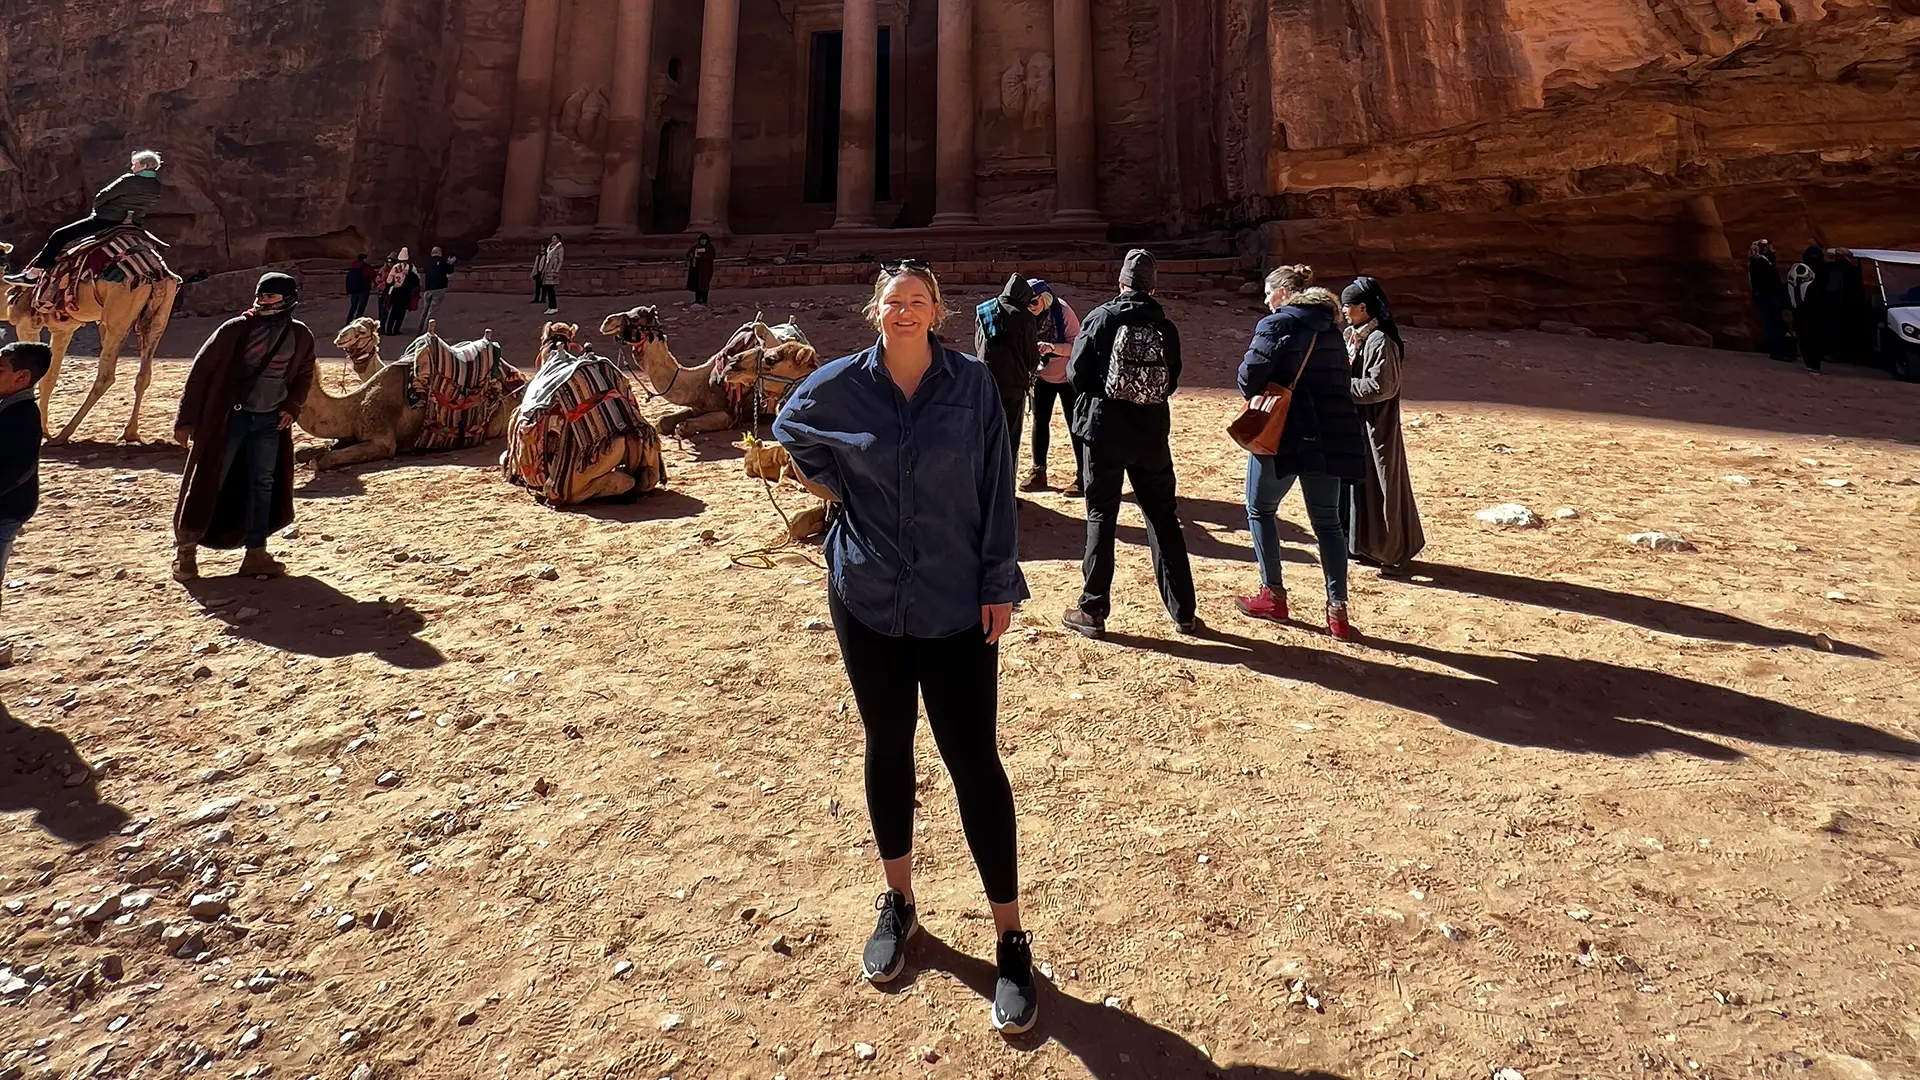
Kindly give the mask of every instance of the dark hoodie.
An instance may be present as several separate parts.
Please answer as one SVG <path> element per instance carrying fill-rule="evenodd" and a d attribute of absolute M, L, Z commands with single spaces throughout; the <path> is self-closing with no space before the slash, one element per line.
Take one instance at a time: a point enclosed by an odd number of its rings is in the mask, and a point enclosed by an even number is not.
<path fill-rule="evenodd" d="M 1335 322 L 1337 299 L 1324 288 L 1308 288 L 1259 323 L 1239 370 L 1239 389 L 1248 400 L 1271 385 L 1295 387 L 1275 464 L 1282 474 L 1325 475 L 1360 481 L 1366 474 L 1365 432 L 1350 396 L 1350 368 L 1344 340 Z"/>
<path fill-rule="evenodd" d="M 1122 326 L 1148 327 L 1159 331 L 1167 370 L 1167 396 L 1177 391 L 1182 367 L 1179 333 L 1157 300 L 1146 292 L 1127 291 L 1085 315 L 1068 364 L 1068 380 L 1078 393 L 1071 425 L 1073 433 L 1088 442 L 1111 440 L 1128 449 L 1166 442 L 1170 433 L 1170 409 L 1168 403 L 1144 404 L 1109 399 L 1104 395 L 1115 341 Z"/>
<path fill-rule="evenodd" d="M 1023 399 L 1031 389 L 1034 376 L 1045 365 L 1039 349 L 1037 320 L 1028 308 L 1035 296 L 1025 277 L 1016 273 L 1010 277 L 1001 295 L 978 306 L 975 348 L 976 357 L 987 365 L 1004 400 Z"/>

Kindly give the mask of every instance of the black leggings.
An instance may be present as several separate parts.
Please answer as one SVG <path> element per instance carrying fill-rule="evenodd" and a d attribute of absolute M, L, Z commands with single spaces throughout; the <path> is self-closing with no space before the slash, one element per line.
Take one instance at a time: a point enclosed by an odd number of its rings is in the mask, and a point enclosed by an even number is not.
<path fill-rule="evenodd" d="M 543 300 L 549 308 L 557 309 L 558 305 L 557 298 L 557 285 L 542 283 L 536 293 L 536 297 Z"/>
<path fill-rule="evenodd" d="M 1070 383 L 1057 384 L 1038 379 L 1035 384 L 1033 397 L 1034 425 L 1032 439 L 1032 457 L 1035 468 L 1045 470 L 1050 448 L 1052 418 L 1055 400 L 1060 403 L 1062 414 L 1066 420 L 1075 450 L 1074 456 L 1077 479 L 1081 465 L 1078 439 L 1071 435 L 1072 413 L 1077 393 Z"/>
<path fill-rule="evenodd" d="M 865 785 L 869 812 L 881 859 L 891 860 L 911 855 L 916 791 L 914 750 L 919 698 L 924 696 L 930 727 L 954 785 L 964 832 L 990 902 L 997 904 L 1013 903 L 1018 897 L 1016 813 L 1010 785 L 998 755 L 996 739 L 998 647 L 987 645 L 979 626 L 945 639 L 890 637 L 872 630 L 851 613 L 830 587 L 830 612 L 866 734 Z"/>

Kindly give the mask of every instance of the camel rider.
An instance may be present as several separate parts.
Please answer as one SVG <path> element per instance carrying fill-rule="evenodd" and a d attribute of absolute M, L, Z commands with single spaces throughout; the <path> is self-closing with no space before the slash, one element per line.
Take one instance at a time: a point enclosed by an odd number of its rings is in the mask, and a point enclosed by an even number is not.
<path fill-rule="evenodd" d="M 54 266 L 61 252 L 74 242 L 121 225 L 142 225 L 146 216 L 161 200 L 164 189 L 156 174 L 162 165 L 162 157 L 154 150 L 138 150 L 131 155 L 129 171 L 96 194 L 91 216 L 55 229 L 39 253 L 23 271 L 5 276 L 8 283 L 32 284 Z"/>

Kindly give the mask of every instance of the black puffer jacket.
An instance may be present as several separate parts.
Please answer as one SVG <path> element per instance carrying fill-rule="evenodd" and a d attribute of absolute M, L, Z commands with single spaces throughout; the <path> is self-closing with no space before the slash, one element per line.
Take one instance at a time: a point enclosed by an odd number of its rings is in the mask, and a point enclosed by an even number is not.
<path fill-rule="evenodd" d="M 1031 389 L 1035 375 L 1043 365 L 1038 342 L 1038 321 L 1028 308 L 1035 296 L 1024 276 L 1017 273 L 1011 276 L 1001 294 L 978 307 L 975 346 L 976 357 L 986 365 L 993 377 L 1004 400 L 1023 399 Z"/>
<path fill-rule="evenodd" d="M 1364 428 L 1350 396 L 1350 366 L 1343 338 L 1335 323 L 1336 299 L 1327 289 L 1309 288 L 1260 322 L 1239 371 L 1239 385 L 1244 397 L 1251 398 L 1271 384 L 1290 385 L 1298 377 L 1275 465 L 1282 473 L 1332 476 L 1354 480 L 1364 479 L 1367 465 Z M 1312 356 L 1305 356 L 1311 342 Z"/>

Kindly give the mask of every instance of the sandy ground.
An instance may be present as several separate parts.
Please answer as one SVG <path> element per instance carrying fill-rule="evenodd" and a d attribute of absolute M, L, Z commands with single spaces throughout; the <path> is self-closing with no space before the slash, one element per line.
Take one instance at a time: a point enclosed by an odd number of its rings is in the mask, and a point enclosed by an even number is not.
<path fill-rule="evenodd" d="M 120 447 L 130 367 L 72 445 L 47 452 L 44 507 L 18 543 L 0 617 L 14 660 L 0 680 L 0 1076 L 396 1078 L 1281 1077 L 1902 1077 L 1920 1063 L 1920 615 L 1920 389 L 1853 368 L 1816 378 L 1760 357 L 1528 334 L 1410 332 L 1408 442 L 1432 546 L 1410 582 L 1355 571 L 1354 616 L 1367 641 L 1340 647 L 1312 627 L 1245 623 L 1230 604 L 1253 580 L 1239 459 L 1220 432 L 1236 407 L 1230 371 L 1254 318 L 1245 301 L 1177 300 L 1191 355 L 1176 413 L 1177 453 L 1207 635 L 1181 640 L 1156 608 L 1138 517 L 1124 522 L 1112 641 L 1091 644 L 1056 627 L 1078 584 L 1082 508 L 1050 492 L 1025 498 L 1022 549 L 1034 592 L 1004 650 L 1001 743 L 1020 806 L 1024 897 L 1047 987 L 1038 1031 L 1009 1042 L 988 1029 L 992 933 L 942 768 L 922 739 L 921 938 L 906 980 L 881 993 L 856 975 L 877 883 L 862 794 L 859 729 L 824 617 L 823 572 L 794 556 L 773 570 L 733 569 L 727 555 L 774 538 L 778 519 L 724 436 L 670 448 L 671 487 L 634 505 L 554 513 L 502 481 L 491 448 L 305 478 L 283 582 L 228 578 L 233 557 L 209 553 L 192 588 L 168 580 L 168 524 L 182 453 L 166 446 Z M 830 352 L 859 343 L 846 289 L 716 296 L 720 311 L 671 323 L 682 358 L 705 356 L 756 306 L 793 311 Z M 526 363 L 540 313 L 518 299 L 454 295 L 446 321 L 462 337 L 490 324 Z M 1317 576 L 1298 498 L 1284 507 L 1295 605 L 1311 621 Z M 162 362 L 145 434 L 162 437 L 186 371 Z M 1546 521 L 1524 531 L 1477 523 L 1475 510 L 1520 501 Z M 1651 528 L 1684 535 L 1697 551 L 1653 554 L 1623 540 Z M 211 322 L 177 323 L 165 354 L 188 356 Z M 63 421 L 91 367 L 79 361 L 55 409 Z M 588 323 L 623 303 L 567 304 Z"/>

